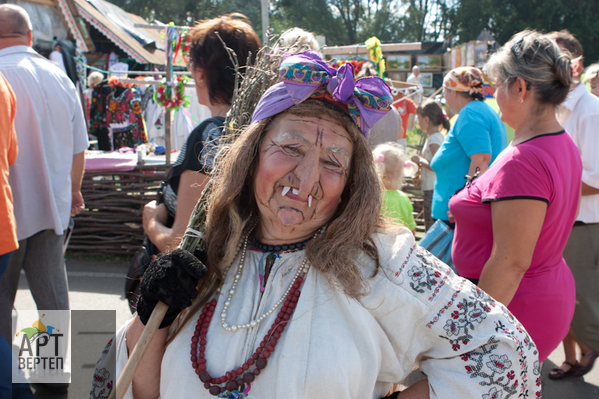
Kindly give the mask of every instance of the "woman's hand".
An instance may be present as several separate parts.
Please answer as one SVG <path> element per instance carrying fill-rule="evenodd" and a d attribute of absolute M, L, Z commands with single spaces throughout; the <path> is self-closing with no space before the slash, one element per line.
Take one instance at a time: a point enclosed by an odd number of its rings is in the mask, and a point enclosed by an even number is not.
<path fill-rule="evenodd" d="M 181 311 L 191 305 L 192 300 L 196 298 L 198 293 L 196 287 L 200 279 L 204 277 L 207 271 L 206 266 L 195 256 L 189 252 L 182 249 L 178 249 L 161 255 L 151 262 L 143 277 L 140 286 L 140 295 L 137 305 L 137 312 L 141 321 L 145 325 L 158 301 L 165 303 L 169 308 L 159 328 L 164 328 L 170 325 Z"/>
<path fill-rule="evenodd" d="M 137 316 L 130 324 L 126 333 L 128 354 L 131 355 L 157 302 L 161 301 L 170 306 L 159 329 L 153 338 L 140 364 L 135 373 L 133 383 L 133 394 L 135 398 L 158 398 L 160 390 L 160 366 L 166 347 L 166 342 L 168 334 L 168 327 L 184 307 L 191 305 L 191 300 L 197 296 L 196 285 L 205 274 L 207 269 L 197 257 L 184 250 L 177 250 L 160 256 L 152 262 L 145 273 L 140 287 L 141 293 L 137 306 Z"/>
<path fill-rule="evenodd" d="M 173 223 L 171 227 L 166 227 L 168 217 L 168 213 L 164 204 L 157 205 L 156 201 L 152 201 L 145 205 L 143 213 L 143 225 L 145 233 L 156 247 L 162 252 L 178 247 L 185 232 L 189 222 L 190 217 L 196 205 L 209 178 L 202 173 L 185 170 L 180 177 L 179 186 L 177 194 L 177 205 L 176 212 Z"/>
<path fill-rule="evenodd" d="M 425 158 L 421 156 L 416 154 L 411 157 L 412 162 L 416 163 L 421 169 L 425 169 L 432 170 L 429 163 Z"/>
<path fill-rule="evenodd" d="M 166 225 L 168 218 L 168 212 L 164 203 L 159 204 L 154 200 L 145 205 L 144 208 L 142 217 L 143 221 L 144 230 L 148 232 L 150 223 L 157 222 L 163 225 Z"/>

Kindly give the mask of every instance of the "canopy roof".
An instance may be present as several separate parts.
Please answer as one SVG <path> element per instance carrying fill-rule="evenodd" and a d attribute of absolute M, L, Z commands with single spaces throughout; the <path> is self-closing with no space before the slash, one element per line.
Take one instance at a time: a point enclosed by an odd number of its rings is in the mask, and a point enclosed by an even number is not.
<path fill-rule="evenodd" d="M 163 40 L 159 30 L 140 28 L 135 27 L 135 23 L 144 24 L 148 24 L 144 19 L 136 15 L 128 13 L 116 6 L 104 0 L 74 0 L 79 15 L 137 62 L 141 64 L 152 64 L 165 65 L 166 62 L 165 57 Z"/>

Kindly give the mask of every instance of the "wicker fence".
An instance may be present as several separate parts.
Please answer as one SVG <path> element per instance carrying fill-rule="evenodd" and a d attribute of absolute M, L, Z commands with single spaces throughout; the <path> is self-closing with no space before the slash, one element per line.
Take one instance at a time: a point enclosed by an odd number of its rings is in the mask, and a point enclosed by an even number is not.
<path fill-rule="evenodd" d="M 85 203 L 86 209 L 75 218 L 75 227 L 68 247 L 69 251 L 93 255 L 120 254 L 132 254 L 136 252 L 143 240 L 142 214 L 143 206 L 155 198 L 158 187 L 165 177 L 165 165 L 158 166 L 138 166 L 134 171 L 128 172 L 94 173 L 86 173 L 82 185 L 82 193 Z"/>

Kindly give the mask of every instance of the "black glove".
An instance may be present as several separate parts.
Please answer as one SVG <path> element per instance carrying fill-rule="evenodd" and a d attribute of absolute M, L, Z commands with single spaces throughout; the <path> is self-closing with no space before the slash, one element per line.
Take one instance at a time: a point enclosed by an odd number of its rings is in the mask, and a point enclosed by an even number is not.
<path fill-rule="evenodd" d="M 206 259 L 205 252 L 196 250 L 193 254 L 181 249 L 177 249 L 159 256 L 151 262 L 144 274 L 140 286 L 140 296 L 137 303 L 137 312 L 142 323 L 146 325 L 149 318 L 158 301 L 165 303 L 169 308 L 159 328 L 164 328 L 170 325 L 181 311 L 191 305 L 191 301 L 197 297 L 198 293 L 196 287 L 200 279 L 204 277 L 207 272 L 207 267 L 197 258 Z"/>

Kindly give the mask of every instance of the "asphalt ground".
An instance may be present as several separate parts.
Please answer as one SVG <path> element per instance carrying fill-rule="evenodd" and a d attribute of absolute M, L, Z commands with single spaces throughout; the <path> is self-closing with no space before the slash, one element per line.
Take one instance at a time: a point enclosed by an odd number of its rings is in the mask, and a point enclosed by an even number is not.
<path fill-rule="evenodd" d="M 72 381 L 67 395 L 39 395 L 35 398 L 77 399 L 88 398 L 90 390 L 95 364 L 101 352 L 114 330 L 126 322 L 131 314 L 124 295 L 124 284 L 128 263 L 121 261 L 93 261 L 78 259 L 67 259 L 71 309 L 83 311 L 100 310 L 110 310 L 114 312 L 78 312 L 73 315 L 72 334 L 85 337 L 85 341 L 81 341 L 71 349 L 78 356 L 73 356 L 72 373 Z M 550 380 L 547 376 L 549 370 L 562 362 L 564 358 L 561 344 L 543 364 L 542 374 L 543 378 L 543 398 L 548 399 L 599 399 L 599 363 L 584 377 L 569 377 L 556 381 Z M 36 310 L 35 303 L 28 289 L 26 278 L 22 273 L 14 309 L 19 310 Z M 411 375 L 411 380 L 418 380 L 418 374 Z"/>

